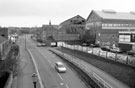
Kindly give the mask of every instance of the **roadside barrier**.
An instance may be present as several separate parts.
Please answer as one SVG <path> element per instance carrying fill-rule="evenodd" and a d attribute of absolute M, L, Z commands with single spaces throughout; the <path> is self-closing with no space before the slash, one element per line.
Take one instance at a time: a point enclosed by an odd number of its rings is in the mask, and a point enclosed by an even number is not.
<path fill-rule="evenodd" d="M 101 73 L 101 72 L 102 71 L 97 68 L 93 66 L 89 66 L 91 65 L 73 56 L 71 56 L 62 52 L 61 52 L 57 50 L 51 49 L 51 51 L 52 51 L 58 55 L 62 56 L 62 57 L 72 63 L 78 67 L 83 71 L 88 74 L 90 78 L 99 86 L 101 87 L 99 88 L 130 88 L 128 87 L 122 83 L 115 79 L 115 81 L 112 79 L 109 79 L 109 80 L 102 78 L 102 76 L 98 74 Z M 112 84 L 112 80 L 114 81 Z M 94 69 L 91 69 L 92 68 Z M 103 71 L 102 72 L 103 74 Z"/>

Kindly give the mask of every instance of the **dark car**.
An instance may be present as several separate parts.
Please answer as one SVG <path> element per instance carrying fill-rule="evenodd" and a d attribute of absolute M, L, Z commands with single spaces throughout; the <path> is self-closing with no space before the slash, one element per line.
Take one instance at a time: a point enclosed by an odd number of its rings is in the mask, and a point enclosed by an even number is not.
<path fill-rule="evenodd" d="M 110 48 L 105 47 L 101 47 L 102 50 L 105 51 L 110 51 Z"/>

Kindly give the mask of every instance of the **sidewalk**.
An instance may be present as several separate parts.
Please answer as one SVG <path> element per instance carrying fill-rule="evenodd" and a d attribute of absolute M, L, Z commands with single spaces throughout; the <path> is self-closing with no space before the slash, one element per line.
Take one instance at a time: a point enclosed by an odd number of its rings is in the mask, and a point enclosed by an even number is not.
<path fill-rule="evenodd" d="M 12 88 L 33 88 L 33 86 L 32 75 L 34 71 L 34 67 L 32 62 L 28 53 L 25 49 L 24 45 L 21 43 L 19 43 L 20 47 L 20 60 L 19 64 L 20 68 L 18 72 L 18 76 L 14 78 Z"/>

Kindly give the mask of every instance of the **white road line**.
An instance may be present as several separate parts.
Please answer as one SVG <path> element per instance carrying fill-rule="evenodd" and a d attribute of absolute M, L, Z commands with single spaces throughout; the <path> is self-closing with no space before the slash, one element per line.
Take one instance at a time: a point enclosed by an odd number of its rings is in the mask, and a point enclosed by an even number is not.
<path fill-rule="evenodd" d="M 65 83 L 66 88 L 68 88 L 70 87 L 66 84 Z"/>
<path fill-rule="evenodd" d="M 59 73 L 57 73 L 61 79 L 62 81 L 63 79 Z"/>
<path fill-rule="evenodd" d="M 33 56 L 30 50 L 28 49 L 27 49 L 29 53 L 34 64 L 35 69 L 39 79 L 40 88 L 44 88 L 41 78 L 39 74 L 39 72 L 37 66 L 37 65 Z"/>
<path fill-rule="evenodd" d="M 50 63 L 51 64 L 50 60 L 46 60 Z"/>

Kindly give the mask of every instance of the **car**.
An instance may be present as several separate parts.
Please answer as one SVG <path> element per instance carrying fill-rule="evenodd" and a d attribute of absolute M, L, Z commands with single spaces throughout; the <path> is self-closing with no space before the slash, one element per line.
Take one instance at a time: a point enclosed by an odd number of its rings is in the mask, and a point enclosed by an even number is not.
<path fill-rule="evenodd" d="M 46 43 L 41 43 L 41 46 L 46 46 Z"/>
<path fill-rule="evenodd" d="M 123 53 L 123 51 L 119 48 L 113 48 L 109 50 L 112 52 L 117 53 Z"/>
<path fill-rule="evenodd" d="M 90 44 L 91 47 L 99 47 L 99 45 L 95 44 Z"/>
<path fill-rule="evenodd" d="M 88 46 L 88 44 L 86 43 L 82 43 L 82 46 Z"/>
<path fill-rule="evenodd" d="M 108 47 L 101 47 L 101 50 L 106 51 L 110 51 L 110 48 Z"/>
<path fill-rule="evenodd" d="M 56 62 L 55 64 L 55 68 L 59 73 L 63 73 L 66 72 L 66 68 L 63 64 L 62 62 Z"/>
<path fill-rule="evenodd" d="M 38 42 L 37 45 L 37 47 L 41 47 L 42 46 L 41 43 Z"/>

